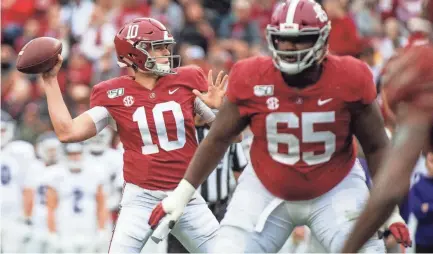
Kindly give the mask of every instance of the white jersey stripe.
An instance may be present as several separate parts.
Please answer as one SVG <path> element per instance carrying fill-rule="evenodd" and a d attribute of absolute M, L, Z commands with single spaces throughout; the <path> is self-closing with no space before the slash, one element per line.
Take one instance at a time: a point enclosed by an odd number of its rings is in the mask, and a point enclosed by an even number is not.
<path fill-rule="evenodd" d="M 300 0 L 291 0 L 288 8 L 288 12 L 286 18 L 286 23 L 291 24 L 293 23 L 296 10 Z"/>

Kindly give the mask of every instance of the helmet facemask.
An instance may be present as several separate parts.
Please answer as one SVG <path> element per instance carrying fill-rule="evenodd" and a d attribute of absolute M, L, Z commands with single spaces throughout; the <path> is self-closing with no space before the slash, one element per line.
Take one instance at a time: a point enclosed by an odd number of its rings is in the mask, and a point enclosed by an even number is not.
<path fill-rule="evenodd" d="M 275 67 L 285 73 L 292 75 L 297 74 L 312 66 L 316 63 L 319 63 L 323 60 L 327 53 L 327 43 L 330 30 L 330 23 L 321 29 L 314 28 L 310 29 L 306 28 L 301 31 L 295 28 L 289 29 L 283 27 L 279 30 L 272 26 L 268 26 L 266 30 L 267 34 L 266 34 L 269 50 L 271 50 Z M 277 43 L 278 38 L 281 38 L 292 41 L 291 37 L 295 42 L 301 40 L 315 38 L 315 42 L 312 47 L 306 49 L 290 51 L 283 50 L 279 50 Z M 286 60 L 288 57 L 295 59 Z"/>
<path fill-rule="evenodd" d="M 80 143 L 70 143 L 65 145 L 65 162 L 68 169 L 72 172 L 79 172 L 82 170 L 83 166 L 84 159 L 83 156 L 84 156 L 83 151 L 83 145 Z"/>
<path fill-rule="evenodd" d="M 61 144 L 59 140 L 53 138 L 49 138 L 42 141 L 37 144 L 36 149 L 38 155 L 44 162 L 47 166 L 49 166 L 57 163 L 59 159 L 61 148 Z"/>
<path fill-rule="evenodd" d="M 180 55 L 172 55 L 174 45 L 176 44 L 172 38 L 171 40 L 149 41 L 151 42 L 145 41 L 140 41 L 135 44 L 134 47 L 146 55 L 147 57 L 146 61 L 143 66 L 144 66 L 145 70 L 137 69 L 145 72 L 151 72 L 159 76 L 163 76 L 171 74 L 176 74 L 176 72 L 172 70 L 180 66 Z M 169 51 L 171 55 L 163 56 L 151 56 L 150 52 L 155 52 L 161 50 L 166 47 Z M 167 59 L 168 63 L 159 63 L 157 59 Z M 177 60 L 177 64 L 175 67 L 175 58 Z"/>

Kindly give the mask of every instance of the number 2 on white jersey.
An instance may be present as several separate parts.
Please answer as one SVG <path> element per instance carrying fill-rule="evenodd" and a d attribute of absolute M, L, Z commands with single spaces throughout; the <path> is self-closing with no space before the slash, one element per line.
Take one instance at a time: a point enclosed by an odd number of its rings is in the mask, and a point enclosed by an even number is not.
<path fill-rule="evenodd" d="M 331 123 L 335 122 L 335 112 L 306 112 L 302 113 L 302 120 L 300 124 L 299 118 L 295 113 L 279 112 L 269 114 L 266 118 L 266 129 L 268 144 L 268 150 L 271 156 L 274 160 L 287 165 L 293 165 L 302 159 L 307 165 L 315 165 L 329 161 L 336 149 L 336 138 L 335 134 L 329 131 L 314 131 L 313 125 L 323 123 Z M 301 128 L 302 132 L 302 143 L 324 143 L 325 147 L 325 152 L 321 154 L 315 155 L 314 152 L 305 152 L 301 153 L 300 148 L 300 142 L 299 138 L 292 134 L 284 133 L 278 133 L 277 128 L 278 123 L 282 124 L 286 124 L 289 129 Z M 288 153 L 278 153 L 278 144 L 286 144 L 288 147 Z"/>
<path fill-rule="evenodd" d="M 133 115 L 133 121 L 138 123 L 138 125 L 143 144 L 142 149 L 142 153 L 147 155 L 150 154 L 154 154 L 159 152 L 159 147 L 166 151 L 170 151 L 182 148 L 185 144 L 186 140 L 184 118 L 180 104 L 174 101 L 167 102 L 156 104 L 152 111 L 159 142 L 159 146 L 153 143 L 149 128 L 144 106 L 137 108 Z M 171 111 L 174 117 L 177 131 L 177 140 L 169 141 L 163 113 Z"/>

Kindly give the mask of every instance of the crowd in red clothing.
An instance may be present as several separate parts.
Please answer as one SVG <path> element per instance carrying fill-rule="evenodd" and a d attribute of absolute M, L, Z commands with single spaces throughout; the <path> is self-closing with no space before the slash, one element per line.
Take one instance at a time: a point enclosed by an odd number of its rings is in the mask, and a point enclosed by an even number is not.
<path fill-rule="evenodd" d="M 231 65 L 236 61 L 253 55 L 268 54 L 264 30 L 279 0 L 90 0 L 3 0 L 1 4 L 2 12 L 2 43 L 1 47 L 2 79 L 1 93 L 2 109 L 10 113 L 17 120 L 19 138 L 32 142 L 42 132 L 51 128 L 44 93 L 40 86 L 37 76 L 25 75 L 16 71 L 14 64 L 17 53 L 29 40 L 41 36 L 50 36 L 60 39 L 63 44 L 64 65 L 59 76 L 59 82 L 71 112 L 75 115 L 88 109 L 88 100 L 92 86 L 103 80 L 126 73 L 117 66 L 113 43 L 113 38 L 120 25 L 133 18 L 149 16 L 158 19 L 169 27 L 178 43 L 175 49 L 182 57 L 181 65 L 196 64 L 205 70 L 213 69 L 215 74 L 222 70 L 229 72 Z M 332 29 L 329 41 L 331 54 L 358 56 L 368 63 L 377 78 L 382 65 L 399 47 L 405 46 L 412 18 L 418 16 L 421 0 L 318 0 L 324 7 L 332 23 Z"/>

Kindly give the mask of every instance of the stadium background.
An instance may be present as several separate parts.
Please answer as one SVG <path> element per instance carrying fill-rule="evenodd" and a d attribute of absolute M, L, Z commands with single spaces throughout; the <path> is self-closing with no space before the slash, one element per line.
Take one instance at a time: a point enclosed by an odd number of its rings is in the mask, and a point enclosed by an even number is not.
<path fill-rule="evenodd" d="M 75 117 L 89 108 L 89 98 L 92 86 L 99 82 L 129 72 L 117 66 L 113 42 L 114 35 L 122 24 L 135 17 L 151 17 L 159 20 L 171 30 L 177 42 L 175 53 L 182 55 L 181 65 L 196 64 L 203 68 L 205 72 L 212 69 L 215 76 L 221 69 L 228 73 L 233 63 L 250 56 L 268 54 L 264 30 L 276 5 L 280 1 L 274 0 L 88 0 L 2 0 L 1 5 L 1 108 L 12 116 L 16 122 L 15 139 L 27 141 L 34 144 L 39 135 L 52 129 L 49 117 L 47 104 L 40 81 L 36 75 L 25 75 L 15 69 L 16 56 L 22 46 L 32 39 L 41 36 L 50 36 L 60 39 L 63 44 L 63 56 L 65 60 L 59 75 L 59 83 L 71 114 Z M 361 59 L 369 65 L 377 81 L 382 66 L 397 50 L 405 45 L 411 32 L 411 21 L 421 12 L 421 0 L 324 0 L 319 1 L 324 7 L 332 23 L 332 29 L 329 40 L 329 49 L 331 53 L 342 55 L 351 55 Z M 113 140 L 113 147 L 117 145 L 116 136 Z"/>

